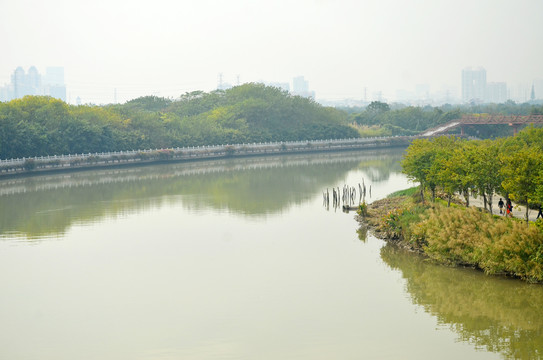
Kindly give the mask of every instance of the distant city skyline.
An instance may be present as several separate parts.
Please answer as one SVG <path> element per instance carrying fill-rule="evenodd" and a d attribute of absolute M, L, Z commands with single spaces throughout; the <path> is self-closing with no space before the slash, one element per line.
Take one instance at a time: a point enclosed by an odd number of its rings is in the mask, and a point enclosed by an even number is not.
<path fill-rule="evenodd" d="M 11 81 L 3 86 L 0 85 L 0 101 L 9 101 L 14 99 L 21 98 L 27 95 L 46 95 L 66 101 L 66 87 L 64 81 L 64 71 L 63 67 L 47 67 L 43 77 L 36 67 L 31 66 L 26 73 L 24 68 L 20 66 L 15 69 L 11 75 Z"/>
<path fill-rule="evenodd" d="M 293 94 L 312 98 L 325 104 L 359 105 L 373 101 L 394 102 L 416 105 L 432 105 L 468 103 L 502 103 L 508 100 L 519 102 L 530 101 L 532 96 L 537 100 L 543 100 L 543 79 L 535 79 L 530 86 L 526 85 L 513 97 L 505 82 L 487 82 L 486 71 L 483 67 L 468 67 L 461 70 L 461 94 L 456 94 L 449 90 L 433 92 L 428 84 L 416 84 L 414 91 L 402 90 L 396 90 L 396 95 L 392 100 L 384 98 L 382 92 L 373 92 L 371 96 L 366 95 L 356 98 L 326 99 L 317 97 L 315 91 L 310 88 L 308 80 L 302 75 L 293 77 L 291 82 L 279 82 L 259 80 L 255 82 L 280 88 Z M 19 66 L 13 72 L 11 76 L 11 82 L 0 87 L 0 101 L 7 101 L 27 95 L 48 95 L 76 105 L 84 103 L 102 104 L 113 103 L 123 103 L 138 97 L 152 95 L 176 98 L 184 93 L 168 96 L 156 93 L 148 94 L 143 93 L 139 95 L 119 101 L 116 86 L 113 90 L 112 100 L 99 103 L 83 101 L 78 94 L 72 94 L 72 98 L 67 98 L 67 90 L 64 80 L 64 68 L 58 66 L 46 68 L 46 73 L 43 77 L 35 66 L 30 66 L 26 74 L 23 67 Z M 225 90 L 244 83 L 240 79 L 240 75 L 236 75 L 236 84 L 229 83 L 221 72 L 218 76 L 216 88 L 207 91 L 218 89 Z M 200 89 L 187 90 L 195 91 Z"/>
<path fill-rule="evenodd" d="M 543 11 L 543 0 L 441 0 L 437 1 L 419 0 L 307 0 L 287 1 L 239 0 L 223 1 L 156 0 L 152 2 L 140 0 L 51 1 L 20 0 L 3 2 L 0 14 L 0 34 L 2 38 L 2 55 L 0 59 L 0 87 L 10 83 L 10 75 L 17 67 L 42 69 L 54 64 L 64 67 L 68 101 L 74 104 L 78 95 L 82 102 L 99 104 L 125 101 L 144 95 L 175 97 L 194 90 L 211 91 L 217 88 L 218 75 L 222 73 L 224 83 L 266 82 L 292 85 L 292 78 L 303 75 L 317 101 L 346 99 L 395 101 L 421 98 L 455 102 L 461 102 L 461 70 L 467 67 L 485 67 L 489 83 L 506 83 L 508 95 L 516 102 L 530 100 L 532 84 L 537 98 L 543 97 L 539 83 L 543 77 L 543 23 L 540 18 Z"/>

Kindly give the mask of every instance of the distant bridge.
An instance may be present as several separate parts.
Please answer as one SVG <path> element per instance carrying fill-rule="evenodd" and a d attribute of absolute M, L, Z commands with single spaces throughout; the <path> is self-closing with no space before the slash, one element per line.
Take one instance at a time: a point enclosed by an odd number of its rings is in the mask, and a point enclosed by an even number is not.
<path fill-rule="evenodd" d="M 519 126 L 531 124 L 543 124 L 543 115 L 528 115 L 524 116 L 518 115 L 500 115 L 478 114 L 474 114 L 472 115 L 464 115 L 462 118 L 453 120 L 449 122 L 425 131 L 419 135 L 424 137 L 433 136 L 444 133 L 456 127 L 460 126 L 461 130 L 461 135 L 464 135 L 464 128 L 468 125 L 483 125 L 492 124 L 490 125 L 506 124 L 513 127 L 515 135 L 516 134 Z"/>

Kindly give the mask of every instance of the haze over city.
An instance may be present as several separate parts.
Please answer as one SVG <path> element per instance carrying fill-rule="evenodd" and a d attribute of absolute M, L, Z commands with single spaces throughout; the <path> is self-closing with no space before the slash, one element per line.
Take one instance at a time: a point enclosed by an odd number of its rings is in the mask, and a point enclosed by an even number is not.
<path fill-rule="evenodd" d="M 461 72 L 463 68 L 481 66 L 486 69 L 488 81 L 505 82 L 513 96 L 522 100 L 534 83 L 543 79 L 543 23 L 540 18 L 543 11 L 543 2 L 539 0 L 415 1 L 382 0 L 356 1 L 345 0 L 255 1 L 243 0 L 221 1 L 212 0 L 190 1 L 111 1 L 99 0 L 92 2 L 55 0 L 49 1 L 3 1 L 0 13 L 0 32 L 3 44 L 0 59 L 0 86 L 9 83 L 11 74 L 19 65 L 26 69 L 34 65 L 42 72 L 49 66 L 64 67 L 68 101 L 74 103 L 77 96 L 85 103 L 123 102 L 144 95 L 175 97 L 193 90 L 210 91 L 218 87 L 220 73 L 224 82 L 234 85 L 247 82 L 290 83 L 294 77 L 304 76 L 317 99 L 337 100 L 346 98 L 395 101 L 399 93 L 422 90 L 434 94 L 446 94 L 452 99 L 460 99 Z"/>

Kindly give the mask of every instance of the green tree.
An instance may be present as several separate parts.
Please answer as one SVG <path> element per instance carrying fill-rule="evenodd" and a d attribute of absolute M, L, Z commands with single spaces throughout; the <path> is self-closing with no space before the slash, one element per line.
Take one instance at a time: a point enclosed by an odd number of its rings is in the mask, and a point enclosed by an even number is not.
<path fill-rule="evenodd" d="M 389 111 L 390 111 L 390 106 L 386 103 L 378 101 L 373 101 L 367 106 L 366 110 L 367 112 L 376 114 L 377 113 L 383 113 Z"/>
<path fill-rule="evenodd" d="M 503 177 L 502 185 L 505 190 L 513 200 L 526 204 L 526 211 L 525 218 L 528 223 L 529 205 L 540 200 L 539 191 L 543 185 L 541 184 L 543 168 L 543 149 L 533 146 L 530 147 L 526 146 L 513 153 L 502 154 L 500 158 L 503 163 L 501 170 Z"/>
<path fill-rule="evenodd" d="M 477 143 L 476 154 L 470 159 L 473 163 L 470 173 L 472 175 L 475 186 L 479 194 L 483 197 L 484 207 L 486 209 L 488 203 L 488 209 L 492 214 L 492 198 L 495 193 L 500 192 L 502 180 L 502 175 L 500 171 L 501 166 L 499 158 L 500 150 L 500 142 L 496 141 L 486 140 Z"/>
<path fill-rule="evenodd" d="M 406 153 L 402 161 L 402 171 L 406 174 L 407 178 L 420 184 L 420 189 L 421 201 L 424 202 L 424 190 L 426 187 L 435 188 L 435 184 L 433 184 L 429 174 L 434 160 L 435 154 L 431 148 L 429 139 L 415 139 L 410 146 L 406 149 Z"/>
<path fill-rule="evenodd" d="M 442 136 L 431 140 L 429 143 L 430 149 L 428 150 L 432 153 L 430 167 L 427 176 L 427 181 L 430 185 L 430 188 L 432 192 L 432 200 L 435 200 L 435 186 L 438 185 L 444 190 L 447 195 L 448 202 L 448 206 L 450 206 L 450 202 L 452 197 L 458 188 L 459 184 L 453 173 L 453 160 L 454 150 L 458 145 L 457 139 L 453 137 Z"/>
<path fill-rule="evenodd" d="M 451 180 L 455 182 L 457 189 L 464 197 L 466 203 L 466 207 L 469 207 L 470 201 L 470 191 L 475 188 L 474 168 L 478 154 L 478 143 L 473 141 L 466 141 L 461 143 L 461 146 L 454 149 L 452 158 L 451 158 L 449 166 L 451 170 Z"/>

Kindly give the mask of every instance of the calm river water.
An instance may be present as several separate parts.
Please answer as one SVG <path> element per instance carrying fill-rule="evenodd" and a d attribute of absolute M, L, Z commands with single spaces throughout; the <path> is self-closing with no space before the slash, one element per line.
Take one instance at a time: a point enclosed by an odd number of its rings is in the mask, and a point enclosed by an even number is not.
<path fill-rule="evenodd" d="M 535 359 L 541 357 L 543 346 L 543 286 L 486 276 L 476 271 L 435 266 L 414 255 L 401 251 L 369 235 L 358 235 L 354 214 L 323 207 L 322 193 L 328 189 L 362 183 L 372 186 L 372 201 L 409 186 L 398 165 L 403 150 L 383 150 L 186 163 L 63 174 L 0 181 L 0 359 L 50 360 L 197 359 Z"/>

